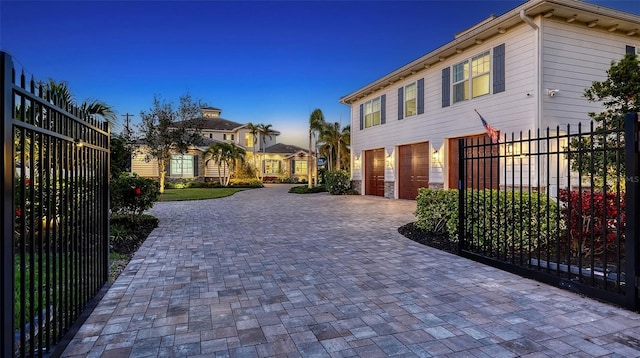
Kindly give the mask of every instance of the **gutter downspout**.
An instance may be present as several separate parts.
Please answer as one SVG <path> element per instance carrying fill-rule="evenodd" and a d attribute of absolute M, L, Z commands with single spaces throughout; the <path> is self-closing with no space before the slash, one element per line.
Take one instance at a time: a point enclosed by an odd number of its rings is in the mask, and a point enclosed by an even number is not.
<path fill-rule="evenodd" d="M 535 31 L 535 51 L 537 55 L 536 58 L 537 63 L 536 66 L 537 70 L 536 87 L 537 99 L 536 97 L 537 104 L 535 107 L 535 125 L 536 127 L 533 132 L 538 134 L 542 126 L 543 100 L 542 88 L 543 78 L 543 68 L 542 64 L 543 60 L 542 45 L 542 35 L 539 26 L 530 18 L 525 14 L 525 10 L 523 8 L 519 13 L 519 17 Z M 541 165 L 539 156 L 535 165 L 539 168 Z M 542 183 L 535 183 L 539 186 Z M 529 178 L 530 182 L 533 178 Z"/>

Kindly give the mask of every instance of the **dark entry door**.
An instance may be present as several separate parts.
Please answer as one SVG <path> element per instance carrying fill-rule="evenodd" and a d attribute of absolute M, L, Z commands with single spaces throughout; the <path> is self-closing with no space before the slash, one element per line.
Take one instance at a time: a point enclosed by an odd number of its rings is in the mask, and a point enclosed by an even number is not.
<path fill-rule="evenodd" d="M 399 198 L 412 200 L 416 198 L 418 193 L 418 189 L 424 187 L 428 187 L 429 183 L 429 142 L 425 142 L 408 145 L 398 146 L 399 160 L 399 168 L 398 172 L 399 180 Z"/>
<path fill-rule="evenodd" d="M 365 174 L 366 172 L 365 194 L 368 195 L 384 196 L 384 176 L 385 166 L 384 149 L 378 149 L 365 151 Z"/>

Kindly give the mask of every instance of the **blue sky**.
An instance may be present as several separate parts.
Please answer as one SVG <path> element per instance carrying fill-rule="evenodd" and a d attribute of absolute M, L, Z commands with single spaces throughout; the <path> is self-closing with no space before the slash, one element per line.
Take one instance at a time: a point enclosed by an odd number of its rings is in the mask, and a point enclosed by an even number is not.
<path fill-rule="evenodd" d="M 349 123 L 349 107 L 338 103 L 339 98 L 452 40 L 454 34 L 469 27 L 493 14 L 499 15 L 520 5 L 523 1 L 214 1 L 4 1 L 0 2 L 0 47 L 14 57 L 14 62 L 37 80 L 55 79 L 67 81 L 78 102 L 88 98 L 99 98 L 114 107 L 122 124 L 125 113 L 133 114 L 133 124 L 139 121 L 141 111 L 151 108 L 154 95 L 175 103 L 187 92 L 211 106 L 222 108 L 222 117 L 241 123 L 266 123 L 283 133 L 277 141 L 305 147 L 309 113 L 316 108 L 322 109 L 327 121 Z M 640 0 L 590 0 L 597 4 L 640 15 Z"/>

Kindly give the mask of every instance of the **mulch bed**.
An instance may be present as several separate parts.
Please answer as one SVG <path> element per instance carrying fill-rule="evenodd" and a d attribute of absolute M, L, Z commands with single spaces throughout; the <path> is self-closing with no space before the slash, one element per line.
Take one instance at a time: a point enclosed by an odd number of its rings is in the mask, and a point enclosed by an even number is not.
<path fill-rule="evenodd" d="M 450 241 L 446 236 L 429 232 L 415 226 L 413 222 L 402 226 L 398 230 L 399 233 L 408 238 L 418 243 L 451 253 L 457 254 L 458 244 Z"/>

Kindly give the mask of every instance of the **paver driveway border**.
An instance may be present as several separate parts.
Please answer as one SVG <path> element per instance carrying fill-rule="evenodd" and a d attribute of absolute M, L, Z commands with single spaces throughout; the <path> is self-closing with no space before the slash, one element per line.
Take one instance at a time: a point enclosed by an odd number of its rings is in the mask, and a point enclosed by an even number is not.
<path fill-rule="evenodd" d="M 64 351 L 63 357 L 342 357 L 429 356 L 515 357 L 601 356 L 640 357 L 640 315 L 418 244 L 398 234 L 397 227 L 414 220 L 415 201 L 395 200 L 365 196 L 331 196 L 325 193 L 308 195 L 288 194 L 288 185 L 273 185 L 266 188 L 244 191 L 227 198 L 201 201 L 157 203 L 151 211 L 161 221 Z"/>

